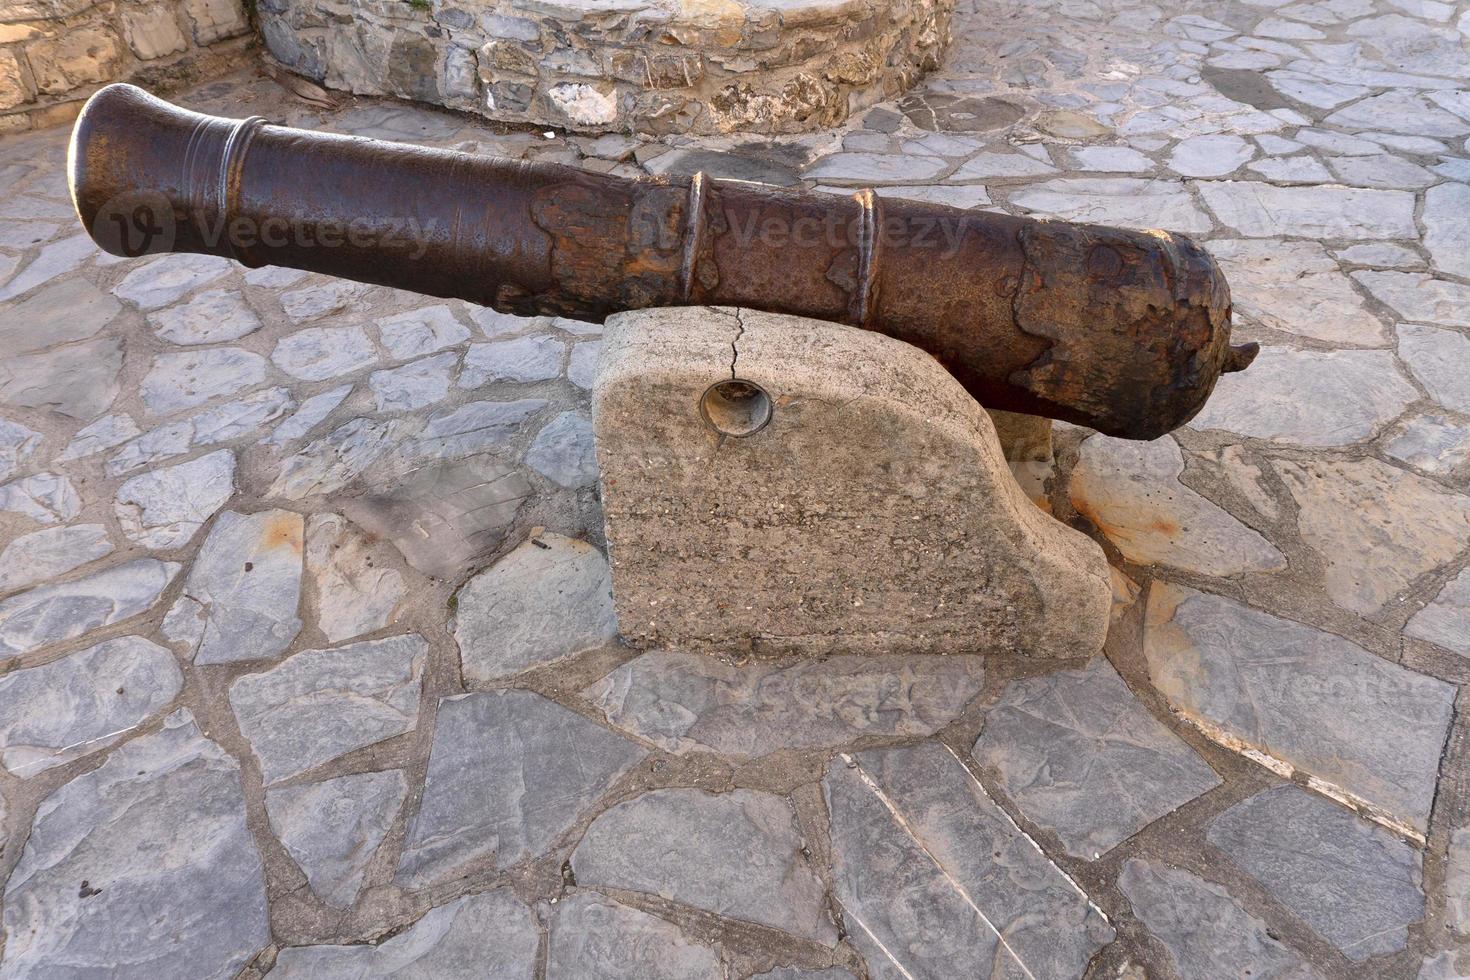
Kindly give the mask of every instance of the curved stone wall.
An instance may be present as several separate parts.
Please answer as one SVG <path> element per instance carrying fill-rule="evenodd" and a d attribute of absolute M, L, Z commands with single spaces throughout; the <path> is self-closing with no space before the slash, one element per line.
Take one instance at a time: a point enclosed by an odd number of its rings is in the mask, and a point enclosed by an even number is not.
<path fill-rule="evenodd" d="M 172 80 L 211 73 L 242 46 L 251 26 L 240 0 L 0 0 L 0 133 L 64 122 L 74 117 L 83 99 L 105 83 L 129 79 L 165 89 Z"/>
<path fill-rule="evenodd" d="M 953 0 L 499 0 L 459 3 L 429 0 L 260 0 L 259 15 L 267 49 L 283 64 L 330 87 L 362 94 L 387 94 L 477 112 L 495 119 L 555 126 L 582 132 L 631 131 L 649 133 L 800 132 L 839 124 L 853 112 L 900 92 L 937 64 L 948 39 Z"/>

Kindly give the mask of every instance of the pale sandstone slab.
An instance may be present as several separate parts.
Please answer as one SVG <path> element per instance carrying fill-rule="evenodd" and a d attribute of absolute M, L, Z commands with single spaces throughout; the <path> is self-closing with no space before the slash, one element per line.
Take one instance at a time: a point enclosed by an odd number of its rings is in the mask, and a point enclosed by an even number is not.
<path fill-rule="evenodd" d="M 1321 459 L 1308 462 L 1277 460 L 1273 464 L 1299 506 L 1298 526 L 1304 541 L 1326 560 L 1325 587 L 1328 594 L 1341 607 L 1365 615 L 1376 613 L 1420 576 L 1456 558 L 1470 538 L 1470 496 L 1453 493 L 1430 480 L 1370 458 L 1354 460 Z"/>
<path fill-rule="evenodd" d="M 306 542 L 306 567 L 316 586 L 317 623 L 329 641 L 335 643 L 381 629 L 393 621 L 401 606 L 406 590 L 402 575 L 383 560 L 382 547 L 337 514 L 317 514 L 308 519 Z"/>
<path fill-rule="evenodd" d="M 1179 480 L 1184 468 L 1184 457 L 1177 443 L 1169 436 L 1149 442 L 1126 441 L 1097 434 L 1083 442 L 1079 461 L 1071 476 L 1070 493 L 1073 505 L 1108 537 L 1130 561 L 1143 564 L 1164 564 L 1216 577 L 1285 568 L 1286 560 L 1264 537 Z"/>
<path fill-rule="evenodd" d="M 609 723 L 675 753 L 708 752 L 741 759 L 756 758 L 784 749 L 799 750 L 837 746 L 872 735 L 911 737 L 931 734 L 954 720 L 980 691 L 984 676 L 982 658 L 966 656 L 873 658 L 841 656 L 786 665 L 758 662 L 736 667 L 702 654 L 656 651 L 621 666 L 583 693 L 605 713 Z"/>
<path fill-rule="evenodd" d="M 885 980 L 924 977 L 1081 977 L 1094 953 L 1113 938 L 1112 926 L 1086 896 L 1024 835 L 948 748 L 930 743 L 837 756 L 829 764 L 822 784 L 830 814 L 835 890 L 855 945 L 865 956 L 871 976 Z"/>
<path fill-rule="evenodd" d="M 780 929 L 830 946 L 836 944 L 836 931 L 824 908 L 822 883 L 803 855 L 804 843 L 790 803 L 772 794 L 742 789 L 719 795 L 683 788 L 656 790 L 611 808 L 594 820 L 570 859 L 578 884 L 618 888 L 654 894 L 728 917 Z"/>
<path fill-rule="evenodd" d="M 619 632 L 636 645 L 776 652 L 974 652 L 982 648 L 1040 655 L 1084 656 L 1101 648 L 1110 604 L 1107 570 L 1099 546 L 1033 506 L 1012 476 L 989 417 L 932 358 L 887 337 L 842 326 L 741 310 L 675 309 L 624 314 L 611 318 L 593 406 Z M 745 438 L 721 436 L 696 408 L 709 385 L 731 377 L 732 343 L 738 347 L 738 375 L 765 388 L 775 405 L 770 424 Z"/>
<path fill-rule="evenodd" d="M 1338 636 L 1246 607 L 1235 601 L 1156 581 L 1150 591 L 1143 647 L 1152 681 L 1176 712 L 1231 749 L 1259 752 L 1362 800 L 1391 821 L 1422 834 L 1426 828 L 1456 690 L 1451 685 L 1393 664 Z"/>

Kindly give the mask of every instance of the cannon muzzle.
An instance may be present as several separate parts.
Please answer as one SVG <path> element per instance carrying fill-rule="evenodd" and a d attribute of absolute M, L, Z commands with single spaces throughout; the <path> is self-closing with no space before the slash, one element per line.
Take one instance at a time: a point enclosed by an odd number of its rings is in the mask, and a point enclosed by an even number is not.
<path fill-rule="evenodd" d="M 600 321 L 614 312 L 653 306 L 730 305 L 818 318 L 882 332 L 932 353 L 985 407 L 1059 418 L 1125 438 L 1152 439 L 1184 423 L 1202 407 L 1221 372 L 1244 369 L 1255 345 L 1230 347 L 1230 303 L 1227 283 L 1206 251 L 1182 235 L 1039 220 L 883 197 L 869 189 L 846 196 L 798 192 L 702 175 L 621 178 L 557 165 L 521 162 L 208 116 L 180 109 L 128 85 L 111 85 L 92 96 L 76 123 L 68 161 L 73 199 L 84 226 L 103 249 L 123 257 L 174 251 L 226 256 L 249 266 L 280 265 L 490 306 L 503 312 Z"/>

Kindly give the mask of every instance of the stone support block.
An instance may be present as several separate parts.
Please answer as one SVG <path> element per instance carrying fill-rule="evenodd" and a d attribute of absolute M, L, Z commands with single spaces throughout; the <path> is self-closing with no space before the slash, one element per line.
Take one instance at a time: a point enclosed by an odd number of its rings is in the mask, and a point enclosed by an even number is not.
<path fill-rule="evenodd" d="M 610 318 L 594 390 L 594 425 L 619 630 L 633 645 L 758 654 L 1011 652 L 1029 656 L 1086 657 L 1102 648 L 1111 602 L 1108 567 L 1099 545 L 1033 506 L 1013 477 L 990 417 L 930 356 L 880 334 L 812 320 L 735 309 L 683 308 L 630 312 Z"/>

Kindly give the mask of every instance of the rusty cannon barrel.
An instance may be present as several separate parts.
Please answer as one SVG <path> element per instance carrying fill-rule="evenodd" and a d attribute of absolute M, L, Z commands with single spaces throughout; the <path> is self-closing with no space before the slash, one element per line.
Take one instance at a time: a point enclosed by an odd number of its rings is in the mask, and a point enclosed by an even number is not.
<path fill-rule="evenodd" d="M 280 127 L 258 118 L 231 120 L 187 112 L 128 85 L 112 85 L 92 96 L 75 125 L 69 161 L 72 194 L 80 219 L 103 250 L 127 256 L 173 251 L 226 256 L 249 266 L 285 266 L 489 306 L 503 312 L 600 321 L 614 312 L 654 306 L 729 305 L 835 321 L 885 333 L 931 353 L 985 407 L 1058 418 L 1125 438 L 1152 439 L 1183 424 L 1203 406 L 1221 373 L 1247 367 L 1255 345 L 1230 347 L 1230 293 L 1219 268 L 1199 245 L 1180 235 L 973 212 L 859 191 L 850 196 L 797 192 L 702 175 L 620 178 L 557 165 L 530 163 Z"/>

